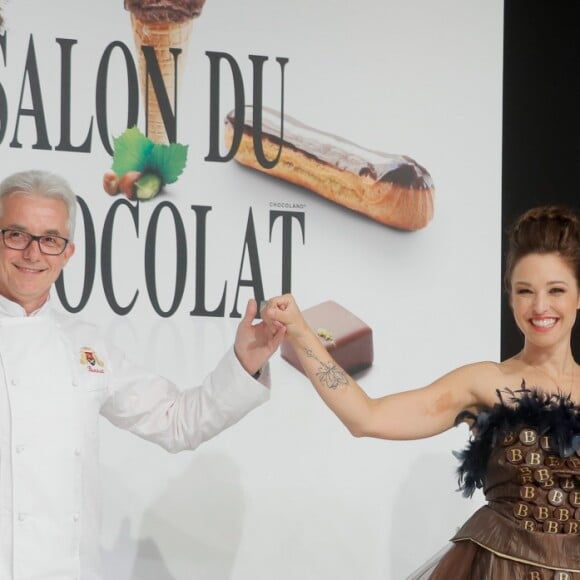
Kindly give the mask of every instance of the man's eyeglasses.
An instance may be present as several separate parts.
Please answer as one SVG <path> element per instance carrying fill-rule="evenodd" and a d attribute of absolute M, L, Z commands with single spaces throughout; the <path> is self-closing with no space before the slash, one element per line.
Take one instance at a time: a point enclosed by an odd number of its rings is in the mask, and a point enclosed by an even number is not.
<path fill-rule="evenodd" d="M 33 241 L 38 242 L 39 249 L 41 253 L 54 256 L 62 254 L 68 245 L 69 240 L 59 236 L 46 234 L 38 236 L 18 230 L 8 229 L 0 229 L 5 246 L 11 249 L 23 251 L 28 248 Z"/>

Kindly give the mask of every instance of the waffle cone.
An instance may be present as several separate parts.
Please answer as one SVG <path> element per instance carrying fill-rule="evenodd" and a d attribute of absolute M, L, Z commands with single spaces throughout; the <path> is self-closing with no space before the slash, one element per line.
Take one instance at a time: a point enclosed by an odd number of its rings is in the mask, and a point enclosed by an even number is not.
<path fill-rule="evenodd" d="M 131 19 L 139 66 L 139 76 L 141 93 L 147 107 L 147 121 L 146 125 L 147 136 L 155 143 L 168 143 L 168 137 L 164 126 L 156 96 L 152 84 L 147 77 L 146 62 L 141 49 L 142 44 L 151 46 L 155 49 L 162 76 L 170 101 L 174 106 L 173 99 L 175 88 L 174 58 L 169 50 L 170 48 L 183 50 L 177 59 L 180 74 L 186 62 L 187 49 L 192 28 L 193 18 L 182 22 L 144 22 L 131 14 Z"/>

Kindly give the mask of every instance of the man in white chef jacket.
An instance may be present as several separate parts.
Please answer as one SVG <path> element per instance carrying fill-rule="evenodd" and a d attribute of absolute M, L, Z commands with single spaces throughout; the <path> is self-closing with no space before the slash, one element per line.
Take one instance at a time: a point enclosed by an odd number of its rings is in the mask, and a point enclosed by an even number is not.
<path fill-rule="evenodd" d="M 234 345 L 200 387 L 181 390 L 165 379 L 137 367 L 105 341 L 98 328 L 52 310 L 49 297 L 51 287 L 74 252 L 73 240 L 77 200 L 64 179 L 43 171 L 26 171 L 9 176 L 0 183 L 0 580 L 100 580 L 98 453 L 98 421 L 100 414 L 119 427 L 154 442 L 173 452 L 193 448 L 231 425 L 268 398 L 264 365 L 283 339 L 283 328 L 272 334 L 263 323 L 253 324 L 257 308 L 251 300 L 237 331 Z"/>

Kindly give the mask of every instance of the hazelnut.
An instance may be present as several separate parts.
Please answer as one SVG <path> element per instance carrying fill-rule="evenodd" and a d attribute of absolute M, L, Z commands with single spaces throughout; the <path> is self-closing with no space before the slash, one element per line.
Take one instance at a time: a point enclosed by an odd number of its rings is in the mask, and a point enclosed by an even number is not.
<path fill-rule="evenodd" d="M 135 198 L 136 188 L 136 182 L 141 176 L 141 172 L 137 171 L 129 171 L 120 178 L 119 183 L 119 187 L 121 191 L 125 194 L 127 198 L 131 200 Z"/>
<path fill-rule="evenodd" d="M 115 172 L 111 171 L 106 171 L 103 177 L 103 187 L 106 193 L 110 195 L 115 195 L 119 193 L 119 178 Z"/>

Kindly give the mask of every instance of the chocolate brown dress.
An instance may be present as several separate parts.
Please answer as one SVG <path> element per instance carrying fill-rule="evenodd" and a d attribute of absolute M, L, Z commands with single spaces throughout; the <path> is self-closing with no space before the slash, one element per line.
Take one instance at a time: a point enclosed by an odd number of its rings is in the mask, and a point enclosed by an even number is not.
<path fill-rule="evenodd" d="M 499 401 L 493 408 L 475 415 L 465 412 L 458 417 L 458 421 L 471 420 L 473 435 L 466 449 L 457 455 L 462 462 L 459 470 L 460 484 L 465 496 L 471 496 L 476 488 L 483 488 L 487 502 L 455 534 L 448 549 L 410 576 L 409 580 L 580 580 L 580 408 L 567 396 L 542 393 L 539 389 L 528 389 L 523 385 L 519 391 L 498 391 Z"/>

